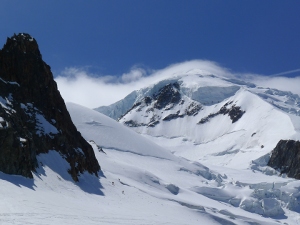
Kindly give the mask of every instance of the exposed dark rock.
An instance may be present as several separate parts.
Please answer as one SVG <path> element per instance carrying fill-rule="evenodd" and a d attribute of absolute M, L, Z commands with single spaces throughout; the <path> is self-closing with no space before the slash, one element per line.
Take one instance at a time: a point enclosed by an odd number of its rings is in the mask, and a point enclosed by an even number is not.
<path fill-rule="evenodd" d="M 168 184 L 167 186 L 166 184 L 166 189 L 168 189 L 172 194 L 177 195 L 178 194 L 180 189 L 179 188 L 179 187 L 173 184 Z"/>
<path fill-rule="evenodd" d="M 141 102 L 137 102 L 139 103 L 135 103 L 132 107 L 131 109 L 133 109 L 139 106 L 140 104 L 141 106 Z M 130 111 L 130 110 L 129 109 L 129 111 Z"/>
<path fill-rule="evenodd" d="M 192 102 L 185 111 L 185 114 L 189 116 L 194 116 L 198 114 L 198 113 L 202 108 L 203 107 L 199 104 L 194 102 Z"/>
<path fill-rule="evenodd" d="M 152 98 L 148 96 L 146 96 L 143 100 L 147 106 L 151 104 L 152 100 Z"/>
<path fill-rule="evenodd" d="M 158 123 L 159 125 L 159 119 L 160 121 L 161 117 L 155 114 L 155 115 L 152 116 L 148 124 L 146 125 L 149 127 L 153 127 L 157 125 Z"/>
<path fill-rule="evenodd" d="M 184 114 L 180 114 L 180 111 L 178 111 L 174 114 L 170 114 L 163 118 L 163 121 L 168 121 L 173 120 L 178 118 L 182 118 L 186 116 L 194 116 L 198 114 L 198 113 L 202 108 L 203 107 L 199 104 L 194 102 L 192 102 L 185 111 Z"/>
<path fill-rule="evenodd" d="M 74 180 L 77 181 L 79 174 L 85 171 L 96 175 L 100 168 L 99 164 L 95 157 L 92 147 L 85 141 L 72 122 L 63 100 L 58 90 L 49 66 L 43 61 L 36 40 L 27 34 L 18 34 L 8 39 L 0 53 L 0 119 L 1 123 L 0 130 L 0 169 L 3 173 L 22 175 L 28 177 L 32 177 L 32 173 L 38 165 L 36 157 L 39 153 L 46 153 L 50 150 L 57 150 L 65 160 L 70 164 L 70 168 L 69 172 Z"/>
<path fill-rule="evenodd" d="M 127 121 L 126 121 L 123 123 L 129 127 L 134 127 L 147 126 L 147 124 L 143 124 L 143 123 L 140 124 L 135 121 L 131 120 Z"/>
<path fill-rule="evenodd" d="M 148 124 L 142 123 L 138 123 L 137 121 L 131 120 L 127 120 L 129 121 L 125 121 L 124 124 L 129 127 L 142 127 L 140 126 L 155 127 L 158 123 L 159 125 L 159 121 L 157 120 L 151 120 Z"/>
<path fill-rule="evenodd" d="M 224 109 L 223 115 L 228 114 L 230 117 L 232 121 L 232 123 L 234 123 L 238 121 L 242 116 L 245 112 L 246 111 L 242 111 L 240 107 L 238 106 L 233 105 L 230 109 L 227 109 L 227 107 L 225 111 Z"/>
<path fill-rule="evenodd" d="M 151 122 L 146 126 L 150 127 L 154 127 L 161 122 L 157 121 L 152 121 L 154 122 Z"/>
<path fill-rule="evenodd" d="M 142 123 L 132 120 L 125 121 L 124 124 L 130 127 L 137 127 L 142 126 L 153 127 L 160 123 L 162 112 L 166 112 L 171 109 L 177 105 L 181 105 L 184 104 L 184 100 L 181 98 L 180 89 L 180 85 L 176 82 L 170 83 L 164 86 L 156 93 L 151 96 L 147 96 L 140 101 L 134 104 L 119 120 L 121 120 L 127 114 L 133 111 L 140 112 L 146 107 L 147 107 L 145 112 L 152 116 L 150 120 L 147 124 Z M 166 116 L 161 120 L 165 121 L 169 121 L 178 118 L 182 118 L 185 116 L 194 116 L 198 114 L 202 107 L 199 103 L 192 102 L 184 111 L 181 115 L 180 110 L 175 113 L 170 114 Z M 143 116 L 148 117 L 148 115 Z"/>
<path fill-rule="evenodd" d="M 232 105 L 229 109 L 228 106 L 229 106 L 233 103 L 231 102 L 227 102 L 218 112 L 211 114 L 210 114 L 206 117 L 202 118 L 198 123 L 199 124 L 203 124 L 207 122 L 209 122 L 210 119 L 216 116 L 221 114 L 225 115 L 229 115 L 229 116 L 233 123 L 237 122 L 243 115 L 245 112 L 244 110 L 243 112 L 239 106 Z"/>
<path fill-rule="evenodd" d="M 180 111 L 177 111 L 176 114 L 170 114 L 164 118 L 163 117 L 163 121 L 168 121 L 173 120 L 178 118 L 182 118 L 185 116 L 183 115 L 179 115 Z"/>
<path fill-rule="evenodd" d="M 176 81 L 175 83 L 169 84 L 160 89 L 157 95 L 153 96 L 156 101 L 154 107 L 155 108 L 159 109 L 163 109 L 165 107 L 170 104 L 177 104 L 179 103 L 181 99 L 181 95 L 179 91 L 180 87 L 178 83 Z"/>
<path fill-rule="evenodd" d="M 272 152 L 268 165 L 269 166 L 275 169 L 280 171 L 283 174 L 287 174 L 288 177 L 297 178 L 295 179 L 300 179 L 300 143 L 299 141 L 289 140 L 280 140 L 277 145 Z"/>
<path fill-rule="evenodd" d="M 210 114 L 206 117 L 202 118 L 198 123 L 199 124 L 204 124 L 208 122 L 209 122 L 210 119 L 220 114 L 218 113 L 214 113 L 216 114 Z"/>

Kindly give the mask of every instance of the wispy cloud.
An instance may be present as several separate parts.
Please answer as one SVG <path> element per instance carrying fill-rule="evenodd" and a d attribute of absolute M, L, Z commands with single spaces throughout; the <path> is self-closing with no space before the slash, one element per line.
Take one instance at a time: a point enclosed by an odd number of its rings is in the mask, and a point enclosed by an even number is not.
<path fill-rule="evenodd" d="M 129 83 L 137 81 L 143 77 L 145 77 L 147 74 L 146 70 L 142 68 L 134 67 L 129 71 L 131 72 L 125 73 L 121 76 L 121 80 L 125 83 Z"/>
<path fill-rule="evenodd" d="M 276 76 L 270 76 L 272 77 L 264 76 L 255 76 L 250 80 L 254 83 L 260 86 L 265 87 L 273 88 L 285 91 L 290 91 L 300 96 L 300 87 L 299 89 L 300 81 L 300 76 L 291 78 L 290 77 Z"/>
<path fill-rule="evenodd" d="M 100 76 L 98 77 L 81 68 L 76 68 L 67 68 L 60 74 L 55 78 L 56 83 L 57 81 L 59 91 L 66 102 L 72 102 L 76 103 L 92 108 L 97 107 L 103 105 L 107 105 L 119 100 L 129 93 L 131 92 L 132 88 L 128 85 L 121 83 L 113 76 Z"/>
<path fill-rule="evenodd" d="M 171 65 L 163 69 L 155 71 L 136 66 L 132 67 L 130 71 L 121 75 L 120 77 L 107 75 L 106 76 L 89 73 L 88 68 L 79 68 L 73 67 L 67 68 L 57 75 L 55 79 L 58 85 L 59 91 L 66 102 L 73 102 L 92 108 L 111 104 L 125 97 L 125 96 L 133 91 L 157 82 L 161 80 L 185 73 L 193 69 L 201 70 L 204 73 L 225 75 L 230 73 L 227 70 L 219 66 L 214 62 L 199 60 L 190 61 Z"/>
<path fill-rule="evenodd" d="M 300 69 L 294 69 L 296 70 L 292 70 L 279 73 L 275 74 L 269 75 L 269 77 L 273 77 L 286 75 L 300 72 Z"/>
<path fill-rule="evenodd" d="M 161 80 L 188 73 L 196 70 L 198 72 L 204 74 L 213 74 L 225 77 L 246 79 L 260 86 L 274 88 L 291 91 L 300 95 L 300 90 L 299 86 L 300 82 L 300 77 L 288 78 L 281 76 L 293 72 L 298 72 L 295 70 L 270 76 L 265 76 L 253 74 L 241 74 L 235 73 L 226 68 L 222 67 L 215 62 L 202 60 L 194 60 L 181 63 L 174 64 L 160 70 L 154 71 L 136 66 L 132 67 L 130 71 L 125 73 L 118 77 L 116 76 L 92 74 L 85 68 L 77 68 L 75 67 L 67 68 L 55 77 L 59 89 L 65 101 L 69 102 L 73 102 L 92 108 L 111 104 L 123 98 L 131 92 L 157 82 Z"/>

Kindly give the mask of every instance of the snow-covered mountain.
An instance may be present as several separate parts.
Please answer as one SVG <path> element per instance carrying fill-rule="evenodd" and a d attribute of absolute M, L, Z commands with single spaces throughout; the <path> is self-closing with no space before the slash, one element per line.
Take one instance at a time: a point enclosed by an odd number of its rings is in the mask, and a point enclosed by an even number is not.
<path fill-rule="evenodd" d="M 213 75 L 207 75 L 210 73 L 197 69 L 193 70 L 189 69 L 185 72 L 180 72 L 181 75 L 175 74 L 173 78 L 165 79 L 157 83 L 141 89 L 134 91 L 123 99 L 115 103 L 108 106 L 102 106 L 94 109 L 114 119 L 118 119 L 124 115 L 132 106 L 141 102 L 146 96 L 151 97 L 158 94 L 158 91 L 168 84 L 174 83 L 178 83 L 180 87 L 180 94 L 198 102 L 204 105 L 212 105 L 232 96 L 239 90 L 242 88 L 251 92 L 257 95 L 269 103 L 282 110 L 291 114 L 300 115 L 300 97 L 296 94 L 286 91 L 282 91 L 265 87 L 259 87 L 252 83 L 242 80 Z"/>
<path fill-rule="evenodd" d="M 202 75 L 196 72 L 187 74 L 161 81 L 148 87 L 133 92 L 122 100 L 110 106 L 96 109 L 118 120 L 133 130 L 177 156 L 181 157 L 181 161 L 189 162 L 206 168 L 215 175 L 208 177 L 200 173 L 204 178 L 219 183 L 215 186 L 198 185 L 187 187 L 187 189 L 230 207 L 229 212 L 234 213 L 236 209 L 240 209 L 269 218 L 271 223 L 299 224 L 299 181 L 289 178 L 272 168 L 267 166 L 272 151 L 280 140 L 285 139 L 300 140 L 300 105 L 299 96 L 292 93 L 264 87 L 260 87 L 248 82 L 211 75 Z M 239 224 L 238 221 L 221 221 L 220 224 Z M 174 181 L 172 183 L 180 189 L 180 185 Z M 288 196 L 293 196 L 293 200 L 286 200 Z M 262 220 L 258 222 L 258 224 L 265 224 Z M 186 170 L 183 166 L 179 171 Z M 192 178 L 186 177 L 186 181 Z M 133 143 L 136 138 L 132 138 Z M 157 169 L 161 171 L 165 169 Z"/>
<path fill-rule="evenodd" d="M 36 42 L 30 35 L 20 34 L 8 39 L 7 43 L 0 52 L 0 132 L 0 184 L 1 188 L 0 224 L 173 224 L 177 225 L 190 224 L 300 224 L 300 181 L 282 174 L 289 166 L 284 166 L 284 170 L 278 171 L 267 166 L 272 149 L 276 146 L 278 155 L 282 155 L 286 147 L 295 151 L 283 160 L 293 165 L 293 173 L 298 174 L 298 167 L 291 155 L 297 160 L 297 153 L 300 143 L 295 141 L 276 143 L 281 139 L 299 140 L 299 96 L 290 93 L 272 89 L 257 87 L 253 84 L 238 80 L 225 78 L 215 75 L 204 74 L 196 69 L 132 93 L 124 99 L 108 107 L 102 107 L 112 118 L 120 118 L 119 122 L 100 113 L 73 103 L 65 104 L 58 91 L 49 67 L 42 59 Z"/>
<path fill-rule="evenodd" d="M 280 139 L 299 139 L 300 99 L 298 95 L 291 93 L 263 87 L 258 87 L 254 84 L 234 79 L 229 79 L 212 75 L 201 75 L 196 70 L 192 73 L 186 74 L 162 81 L 149 87 L 133 92 L 122 100 L 110 106 L 96 109 L 114 118 L 119 117 L 119 122 L 123 123 L 162 146 L 169 149 L 177 155 L 193 160 L 204 162 L 209 162 L 213 161 L 215 165 L 223 165 L 235 167 L 248 168 L 251 161 L 269 153 L 273 150 Z M 239 159 L 247 158 L 250 163 L 246 164 Z M 111 109 L 111 115 L 102 109 Z"/>

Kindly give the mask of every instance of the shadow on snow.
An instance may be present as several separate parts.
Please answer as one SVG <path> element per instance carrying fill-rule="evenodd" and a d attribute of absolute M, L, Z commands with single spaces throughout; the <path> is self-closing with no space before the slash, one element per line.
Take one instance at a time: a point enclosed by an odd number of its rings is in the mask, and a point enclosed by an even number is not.
<path fill-rule="evenodd" d="M 51 184 L 55 185 L 54 182 L 70 182 L 81 189 L 83 191 L 90 194 L 100 195 L 104 196 L 104 193 L 100 190 L 104 188 L 100 182 L 100 179 L 105 177 L 102 171 L 98 171 L 98 177 L 87 172 L 82 173 L 84 174 L 79 174 L 79 182 L 75 182 L 72 178 L 68 171 L 70 167 L 67 161 L 60 156 L 58 152 L 54 151 L 50 151 L 45 154 L 38 154 L 37 159 L 39 166 L 34 173 L 34 179 L 27 178 L 19 175 L 10 175 L 0 172 L 0 179 L 7 181 L 19 187 L 26 187 L 33 190 L 37 189 L 36 180 L 37 179 L 43 180 L 50 177 L 51 181 Z"/>

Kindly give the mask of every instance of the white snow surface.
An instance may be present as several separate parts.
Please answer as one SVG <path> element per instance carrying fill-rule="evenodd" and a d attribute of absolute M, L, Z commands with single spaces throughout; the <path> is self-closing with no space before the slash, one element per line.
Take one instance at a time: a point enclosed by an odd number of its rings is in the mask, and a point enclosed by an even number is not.
<path fill-rule="evenodd" d="M 75 104 L 68 104 L 68 109 L 74 122 L 81 133 L 91 144 L 102 168 L 98 178 L 87 173 L 81 175 L 78 183 L 74 183 L 67 171 L 69 166 L 56 151 L 51 151 L 47 154 L 39 154 L 38 159 L 40 166 L 34 174 L 33 180 L 17 176 L 7 175 L 0 172 L 1 197 L 0 212 L 0 224 L 154 224 L 285 224 L 299 224 L 299 192 L 300 182 L 293 179 L 283 178 L 277 175 L 269 176 L 257 170 L 228 168 L 215 165 L 209 168 L 197 162 L 173 155 L 167 150 L 155 144 L 121 124 L 97 112 Z M 248 163 L 249 159 L 244 157 L 244 162 Z M 104 151 L 99 151 L 100 146 Z"/>
<path fill-rule="evenodd" d="M 234 82 L 210 76 L 205 77 L 197 75 L 201 79 L 214 80 L 213 86 L 223 87 L 216 90 L 220 102 L 212 105 L 207 105 L 195 116 L 179 118 L 173 121 L 165 121 L 150 129 L 139 127 L 135 131 L 100 113 L 76 104 L 68 103 L 67 107 L 74 123 L 83 136 L 92 146 L 102 169 L 98 177 L 85 173 L 80 175 L 79 182 L 75 183 L 67 172 L 69 165 L 56 151 L 51 151 L 47 154 L 40 154 L 37 159 L 40 166 L 34 174 L 34 179 L 0 173 L 1 198 L 0 207 L 0 224 L 117 224 L 144 225 L 169 224 L 175 225 L 210 224 L 232 225 L 259 224 L 265 225 L 278 224 L 300 224 L 300 181 L 289 178 L 266 166 L 270 152 L 280 138 L 299 138 L 300 117 L 277 108 L 256 93 L 261 89 L 252 88 L 250 84 L 236 84 L 240 88 L 227 97 L 219 93 L 230 93 Z M 217 111 L 228 101 L 246 111 L 243 117 L 233 124 L 228 116 L 217 115 L 206 124 L 198 125 L 193 129 L 188 125 L 197 123 L 202 118 Z M 187 75 L 189 82 L 186 88 L 195 85 L 197 91 L 202 86 L 192 83 L 196 81 Z M 132 113 L 131 117 L 143 120 L 148 118 Z M 185 94 L 186 101 L 192 101 L 192 95 Z M 290 106 L 297 107 L 294 103 L 283 103 Z"/>

